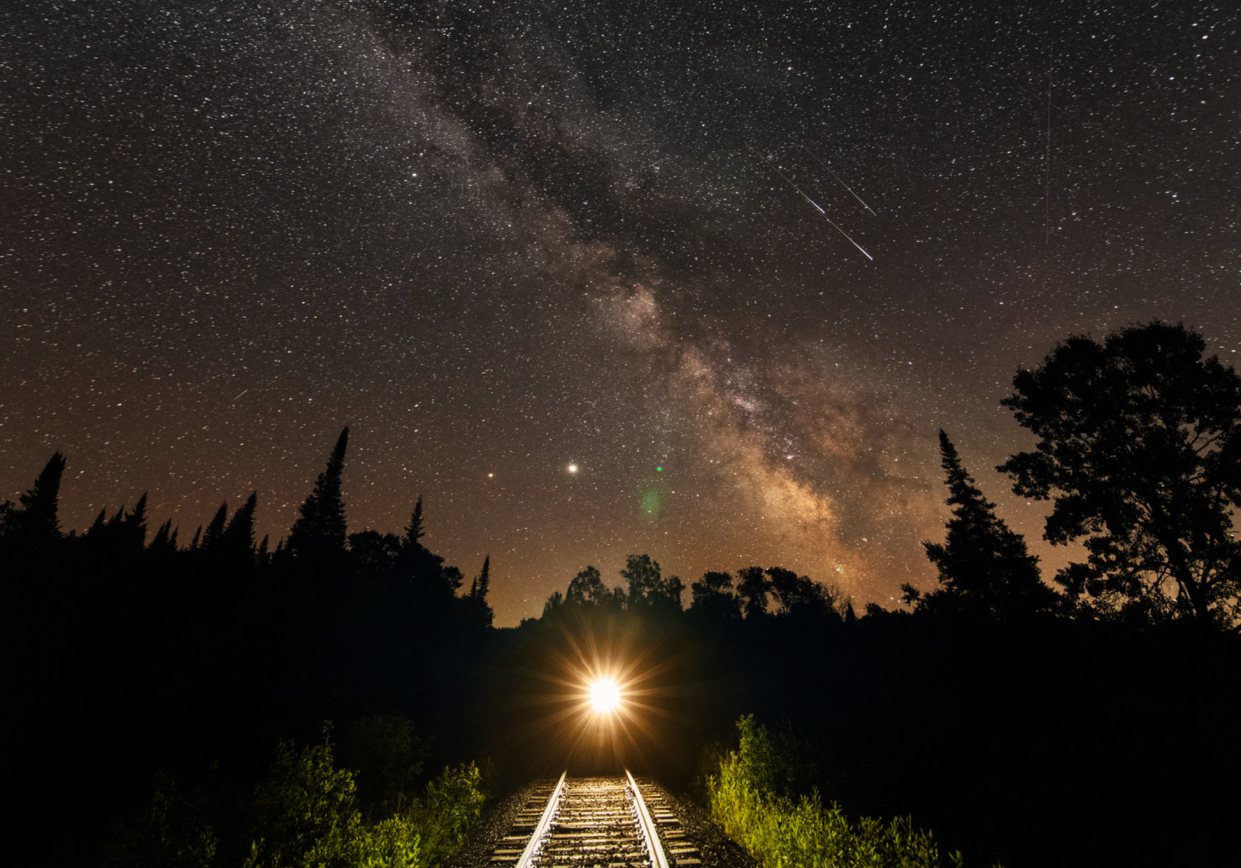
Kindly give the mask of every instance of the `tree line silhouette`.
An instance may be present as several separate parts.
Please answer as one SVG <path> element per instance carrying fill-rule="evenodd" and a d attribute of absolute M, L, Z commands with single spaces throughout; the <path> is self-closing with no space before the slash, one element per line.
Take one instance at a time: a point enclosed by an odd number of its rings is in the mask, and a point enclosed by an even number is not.
<path fill-rule="evenodd" d="M 467 590 L 462 571 L 426 547 L 421 497 L 414 505 L 404 533 L 348 532 L 340 487 L 350 431 L 343 430 L 285 540 L 254 542 L 255 494 L 230 513 L 225 502 L 185 545 L 167 520 L 151 534 L 145 494 L 134 506 L 103 512 L 84 533 L 61 530 L 57 503 L 67 458 L 57 451 L 19 501 L 0 505 L 0 564 L 5 674 L 15 697 L 4 720 L 9 743 L 25 746 L 4 759 L 9 773 L 28 784 L 31 805 L 50 806 L 64 798 L 64 781 L 47 768 L 74 769 L 76 787 L 104 804 L 138 802 L 161 766 L 192 774 L 224 757 L 233 780 L 258 780 L 278 739 L 313 741 L 324 720 L 348 721 L 380 711 L 402 714 L 423 733 L 444 733 L 437 741 L 444 763 L 463 755 L 467 674 L 488 648 L 493 614 L 488 602 L 489 559 Z M 80 863 L 104 835 L 109 811 L 83 817 L 81 834 L 49 838 L 50 862 Z"/>
<path fill-rule="evenodd" d="M 429 602 L 489 627 L 494 615 L 485 600 L 489 589 L 489 556 L 466 596 L 457 598 L 464 579 L 462 572 L 425 548 L 421 497 L 416 502 L 403 536 L 371 530 L 348 533 L 341 487 L 349 430 L 346 426 L 339 437 L 325 467 L 300 509 L 288 536 L 271 550 L 266 536 L 256 545 L 254 535 L 257 492 L 230 515 L 225 501 L 205 526 L 198 526 L 187 547 L 178 547 L 178 531 L 169 519 L 159 526 L 148 544 L 147 494 L 131 510 L 123 506 L 109 517 L 103 508 L 87 532 L 62 534 L 58 514 L 59 488 L 67 461 L 58 450 L 17 504 L 0 502 L 0 556 L 15 583 L 22 572 L 62 572 L 77 561 L 88 561 L 117 575 L 140 575 L 171 570 L 218 573 L 255 579 L 258 573 L 324 580 L 406 580 Z"/>
<path fill-rule="evenodd" d="M 827 797 L 873 815 L 914 814 L 967 850 L 1013 865 L 1099 861 L 1100 850 L 1060 853 L 1056 834 L 1035 836 L 1031 800 L 1055 805 L 1066 835 L 1109 829 L 1110 861 L 1210 857 L 1228 806 L 1206 795 L 1241 772 L 1241 749 L 1211 738 L 1212 764 L 1152 755 L 1146 734 L 1156 730 L 1166 744 L 1199 745 L 1202 732 L 1236 732 L 1241 696 L 1226 672 L 1236 665 L 1241 563 L 1233 512 L 1241 496 L 1241 377 L 1206 352 L 1202 336 L 1182 326 L 1149 323 L 1096 340 L 1070 337 L 1034 369 L 1017 372 L 1007 405 L 1038 442 L 1001 465 L 1020 496 L 1051 503 L 1045 537 L 1054 544 L 1082 542 L 1085 558 L 1046 580 L 1023 538 L 1000 519 L 943 431 L 938 436 L 950 511 L 943 540 L 923 544 L 939 579 L 930 591 L 904 585 L 905 609 L 893 612 L 870 603 L 861 614 L 840 591 L 780 565 L 707 572 L 687 585 L 645 554 L 629 555 L 613 588 L 589 565 L 515 630 L 492 629 L 489 556 L 472 580 L 426 547 L 421 498 L 401 534 L 349 529 L 341 490 L 350 430 L 344 428 L 285 540 L 255 542 L 256 494 L 231 512 L 225 502 L 186 542 L 167 520 L 150 533 L 146 499 L 98 517 L 85 532 L 61 529 L 57 505 L 67 457 L 57 451 L 19 501 L 0 503 L 0 565 L 5 673 L 13 699 L 3 719 L 9 744 L 26 746 L 3 757 L 7 777 L 28 782 L 30 807 L 44 824 L 69 787 L 105 805 L 138 805 L 161 767 L 192 775 L 216 761 L 236 792 L 254 790 L 279 739 L 313 741 L 324 720 L 359 721 L 377 713 L 395 713 L 433 741 L 443 763 L 492 756 L 502 781 L 521 782 L 565 760 L 555 737 L 573 733 L 564 685 L 593 654 L 623 661 L 642 685 L 641 724 L 614 735 L 610 756 L 675 781 L 690 781 L 700 749 L 746 713 L 799 728 L 816 757 L 808 774 Z M 50 839 L 48 863 L 94 860 L 109 818 L 106 810 L 82 819 L 81 835 Z M 1187 852 L 1149 839 L 1116 859 L 1116 841 L 1154 825 L 1155 817 L 1201 830 Z M 583 747 L 574 762 L 602 762 Z M 1092 789 L 1064 785 L 1086 776 Z"/>

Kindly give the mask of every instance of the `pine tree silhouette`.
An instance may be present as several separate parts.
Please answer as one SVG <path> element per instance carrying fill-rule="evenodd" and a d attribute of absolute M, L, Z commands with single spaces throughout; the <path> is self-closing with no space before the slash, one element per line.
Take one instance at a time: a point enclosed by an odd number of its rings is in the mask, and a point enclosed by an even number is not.
<path fill-rule="evenodd" d="M 299 509 L 299 515 L 290 532 L 286 547 L 295 559 L 309 563 L 320 559 L 337 560 L 346 553 L 347 527 L 341 491 L 342 473 L 349 431 L 347 426 L 341 433 L 324 471 L 319 476 L 313 490 Z"/>
<path fill-rule="evenodd" d="M 146 514 L 147 494 L 144 493 L 131 511 L 121 506 L 110 518 L 106 518 L 106 508 L 101 511 L 83 538 L 95 556 L 102 558 L 136 558 L 146 547 Z"/>
<path fill-rule="evenodd" d="M 423 527 L 422 508 L 422 496 L 419 495 L 412 514 L 409 526 L 405 530 L 406 534 L 404 540 L 405 544 L 409 546 L 421 545 L 420 540 L 425 534 Z"/>
<path fill-rule="evenodd" d="M 221 554 L 229 563 L 240 566 L 254 563 L 254 518 L 257 502 L 257 492 L 252 492 L 246 503 L 236 511 L 220 537 L 220 546 Z"/>
<path fill-rule="evenodd" d="M 176 551 L 176 543 L 177 531 L 172 528 L 172 519 L 168 519 L 158 528 L 156 533 L 147 547 L 148 551 L 162 556 L 170 554 Z"/>
<path fill-rule="evenodd" d="M 218 553 L 225 530 L 228 513 L 228 503 L 224 501 L 208 524 L 201 538 L 200 546 L 203 551 L 212 554 Z"/>
<path fill-rule="evenodd" d="M 126 514 L 121 521 L 122 533 L 122 544 L 127 552 L 135 554 L 145 548 L 147 528 L 146 508 L 148 496 L 145 491 L 138 501 L 133 510 Z"/>
<path fill-rule="evenodd" d="M 480 574 L 474 581 L 471 587 L 470 596 L 485 601 L 489 588 L 489 553 L 485 558 Z"/>
<path fill-rule="evenodd" d="M 939 433 L 942 463 L 950 493 L 947 502 L 953 509 L 944 543 L 923 542 L 928 557 L 938 570 L 941 587 L 925 595 L 908 584 L 902 586 L 905 600 L 920 609 L 936 612 L 966 614 L 1004 620 L 1053 609 L 1058 599 L 1056 593 L 1041 582 L 1037 556 L 1029 554 L 1024 538 L 1011 530 L 995 513 L 995 505 L 987 500 L 963 466 L 956 449 L 942 429 Z"/>
<path fill-rule="evenodd" d="M 32 488 L 20 496 L 17 509 L 10 513 L 5 533 L 20 537 L 23 545 L 43 545 L 54 541 L 61 536 L 58 515 L 58 495 L 66 460 L 62 453 L 56 451 L 36 479 Z"/>

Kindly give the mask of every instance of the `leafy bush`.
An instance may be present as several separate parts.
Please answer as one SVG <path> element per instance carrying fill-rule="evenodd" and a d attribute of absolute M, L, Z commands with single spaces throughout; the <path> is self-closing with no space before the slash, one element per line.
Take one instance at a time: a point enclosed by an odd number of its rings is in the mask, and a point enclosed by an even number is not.
<path fill-rule="evenodd" d="M 258 788 L 255 800 L 255 838 L 246 868 L 278 868 L 282 866 L 313 866 L 317 868 L 349 868 L 353 866 L 396 866 L 411 868 L 419 867 L 420 835 L 408 818 L 397 816 L 368 827 L 357 807 L 356 785 L 350 770 L 336 768 L 326 730 L 323 744 L 298 749 L 290 742 L 280 742 L 269 780 Z"/>
<path fill-rule="evenodd" d="M 791 793 L 800 765 L 789 740 L 775 738 L 750 715 L 739 719 L 740 747 L 720 758 L 717 772 L 706 777 L 706 791 L 710 815 L 766 868 L 790 868 L 794 866 L 847 866 L 859 868 L 941 868 L 944 864 L 931 833 L 915 830 L 909 818 L 899 818 L 887 823 L 865 817 L 851 823 L 836 802 L 825 806 L 817 789 L 797 797 Z M 960 853 L 949 854 L 947 865 L 961 866 Z"/>
<path fill-rule="evenodd" d="M 414 808 L 412 815 L 421 833 L 424 856 L 419 865 L 441 865 L 462 847 L 470 830 L 479 817 L 487 798 L 482 785 L 482 775 L 474 762 L 454 767 L 446 768 L 437 779 L 428 783 L 424 800 Z"/>
<path fill-rule="evenodd" d="M 324 744 L 296 751 L 291 743 L 280 743 L 269 782 L 260 788 L 256 797 L 256 839 L 246 868 L 292 866 L 381 868 L 425 868 L 442 864 L 461 847 L 486 801 L 478 768 L 472 763 L 447 768 L 427 786 L 425 796 L 394 816 L 368 825 L 358 808 L 353 772 L 335 767 L 330 743 L 325 734 Z"/>
<path fill-rule="evenodd" d="M 299 748 L 292 742 L 279 742 L 269 777 L 257 787 L 253 803 L 249 854 L 244 868 L 436 868 L 459 850 L 486 802 L 480 770 L 472 763 L 448 768 L 427 785 L 423 798 L 406 797 L 396 778 L 385 781 L 395 789 L 389 795 L 399 803 L 401 809 L 369 818 L 361 811 L 354 772 L 336 765 L 328 727 L 321 744 Z M 187 800 L 178 794 L 171 776 L 160 775 L 152 803 L 131 822 L 118 828 L 107 850 L 106 868 L 210 868 L 215 858 L 217 838 L 199 810 L 201 799 Z M 398 770 L 403 776 L 415 761 L 405 749 L 386 751 L 396 757 Z M 397 748 L 415 743 L 407 732 L 405 740 L 396 739 Z M 400 728 L 385 727 L 386 734 L 400 733 Z"/>
<path fill-rule="evenodd" d="M 412 721 L 400 714 L 378 713 L 364 716 L 355 720 L 349 730 L 346 755 L 348 765 L 355 773 L 361 809 L 365 817 L 378 818 L 404 813 L 413 794 L 413 783 L 422 772 L 430 739 L 421 739 L 415 734 Z"/>
<path fill-rule="evenodd" d="M 256 839 L 246 868 L 290 866 L 388 868 L 428 868 L 442 864 L 460 848 L 486 802 L 480 772 L 474 763 L 447 768 L 427 786 L 423 799 L 414 799 L 394 816 L 367 824 L 359 811 L 353 772 L 335 767 L 326 731 L 324 744 L 296 751 L 291 743 L 280 743 L 270 781 L 259 789 L 256 799 Z"/>
<path fill-rule="evenodd" d="M 176 781 L 169 773 L 161 772 L 155 777 L 155 791 L 149 804 L 128 822 L 118 824 L 106 849 L 104 863 L 105 868 L 143 868 L 156 865 L 168 868 L 209 868 L 215 855 L 217 838 L 202 816 L 198 797 L 187 799 L 177 791 Z"/>

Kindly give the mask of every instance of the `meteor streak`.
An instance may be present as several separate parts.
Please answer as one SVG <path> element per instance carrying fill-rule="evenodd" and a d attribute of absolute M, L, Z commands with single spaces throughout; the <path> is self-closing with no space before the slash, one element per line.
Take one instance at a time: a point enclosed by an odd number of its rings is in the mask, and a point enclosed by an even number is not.
<path fill-rule="evenodd" d="M 863 199 L 855 192 L 832 170 L 830 166 L 823 161 L 807 148 L 803 145 L 798 145 L 804 150 L 824 168 L 869 211 L 873 215 L 878 216 Z"/>
<path fill-rule="evenodd" d="M 873 261 L 873 257 L 853 239 L 839 226 L 827 216 L 823 208 L 812 199 L 797 185 L 777 167 L 773 166 L 773 169 L 808 202 L 817 209 L 827 222 L 848 240 L 871 261 Z"/>

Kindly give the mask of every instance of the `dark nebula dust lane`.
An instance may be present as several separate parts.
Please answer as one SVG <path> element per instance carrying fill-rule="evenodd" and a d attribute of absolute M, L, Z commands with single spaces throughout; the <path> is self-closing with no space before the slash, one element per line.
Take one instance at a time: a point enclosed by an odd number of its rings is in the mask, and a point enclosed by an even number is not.
<path fill-rule="evenodd" d="M 888 2 L 550 4 L 545 2 L 253 2 L 185 7 L 139 0 L 17 2 L 0 9 L 0 495 L 14 500 L 56 448 L 68 454 L 60 516 L 69 529 L 150 492 L 149 513 L 190 535 L 226 499 L 234 508 L 257 489 L 259 535 L 284 536 L 342 426 L 352 431 L 343 487 L 351 529 L 400 530 L 421 493 L 429 546 L 471 575 L 490 552 L 497 624 L 539 614 L 544 599 L 590 563 L 613 585 L 628 553 L 647 553 L 689 582 L 706 570 L 777 564 L 836 585 L 857 602 L 891 603 L 901 583 L 933 581 L 920 541 L 940 538 L 946 516 L 935 432 L 944 427 L 1000 513 L 1036 543 L 1043 512 L 1013 496 L 993 467 L 1028 442 L 1000 404 L 1019 365 L 1035 365 L 1062 338 L 1159 318 L 1201 329 L 1211 350 L 1232 364 L 1241 339 L 1238 189 L 1241 185 L 1241 13 L 1231 4 Z M 1064 557 L 1036 544 L 1049 564 Z"/>

